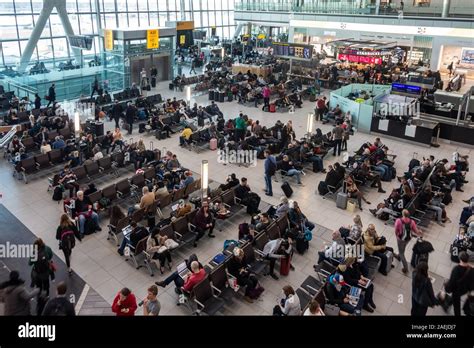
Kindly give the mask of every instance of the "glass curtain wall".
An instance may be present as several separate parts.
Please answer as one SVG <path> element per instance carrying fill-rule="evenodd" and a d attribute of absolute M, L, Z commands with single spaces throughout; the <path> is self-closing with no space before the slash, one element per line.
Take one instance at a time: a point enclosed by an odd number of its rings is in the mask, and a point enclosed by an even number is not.
<path fill-rule="evenodd" d="M 99 40 L 99 24 L 104 28 L 132 28 L 156 26 L 164 26 L 166 21 L 185 20 L 194 20 L 196 29 L 206 30 L 209 37 L 214 27 L 217 35 L 223 38 L 229 38 L 233 36 L 235 30 L 234 15 L 234 0 L 65 0 L 68 14 L 75 35 L 92 35 L 94 39 L 91 50 L 83 51 L 84 57 L 93 57 L 101 51 L 102 44 Z M 43 0 L 0 0 L 0 71 L 6 66 L 13 67 L 17 66 L 42 8 Z M 64 30 L 55 8 L 46 24 L 31 60 L 33 62 L 40 60 L 54 66 L 73 58 Z"/>

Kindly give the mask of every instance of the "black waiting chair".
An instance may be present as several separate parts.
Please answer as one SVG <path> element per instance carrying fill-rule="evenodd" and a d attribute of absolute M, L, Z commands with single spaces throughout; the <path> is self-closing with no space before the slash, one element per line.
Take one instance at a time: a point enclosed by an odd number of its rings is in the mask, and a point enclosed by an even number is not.
<path fill-rule="evenodd" d="M 193 287 L 193 292 L 194 297 L 192 298 L 197 305 L 197 309 L 196 314 L 198 315 L 204 313 L 210 316 L 214 315 L 221 310 L 224 306 L 224 301 L 214 294 L 214 290 L 215 291 L 220 294 L 220 290 L 212 286 L 208 277 L 207 277 Z"/>

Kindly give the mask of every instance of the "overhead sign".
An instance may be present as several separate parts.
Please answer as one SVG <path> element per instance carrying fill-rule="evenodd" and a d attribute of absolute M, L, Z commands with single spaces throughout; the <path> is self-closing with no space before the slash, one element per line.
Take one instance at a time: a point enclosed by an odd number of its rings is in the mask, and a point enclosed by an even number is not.
<path fill-rule="evenodd" d="M 104 30 L 104 42 L 105 50 L 109 51 L 114 49 L 114 43 L 113 30 Z"/>
<path fill-rule="evenodd" d="M 180 35 L 180 44 L 183 45 L 185 44 L 186 40 L 186 35 Z"/>
<path fill-rule="evenodd" d="M 178 21 L 176 25 L 176 30 L 193 30 L 194 28 L 194 21 Z"/>
<path fill-rule="evenodd" d="M 257 37 L 257 39 L 262 40 L 266 38 L 266 35 L 264 34 L 259 34 Z"/>
<path fill-rule="evenodd" d="M 79 35 L 81 36 L 70 36 L 68 37 L 69 43 L 71 47 L 79 48 L 80 49 L 91 50 L 92 46 L 93 38 L 89 36 Z"/>
<path fill-rule="evenodd" d="M 273 42 L 274 55 L 278 56 L 291 57 L 305 59 L 312 59 L 312 54 L 313 46 L 309 45 L 290 43 Z"/>
<path fill-rule="evenodd" d="M 147 31 L 147 49 L 155 49 L 159 48 L 159 30 L 157 29 L 150 29 L 148 30 Z"/>

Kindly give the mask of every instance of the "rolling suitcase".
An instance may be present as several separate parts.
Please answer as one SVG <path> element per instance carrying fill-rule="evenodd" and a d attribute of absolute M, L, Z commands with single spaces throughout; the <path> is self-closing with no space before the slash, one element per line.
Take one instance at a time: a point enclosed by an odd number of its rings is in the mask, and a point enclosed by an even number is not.
<path fill-rule="evenodd" d="M 219 102 L 221 102 L 221 103 L 225 101 L 225 94 L 226 93 L 222 92 L 218 94 L 219 96 Z"/>
<path fill-rule="evenodd" d="M 156 86 L 156 77 L 152 77 L 151 80 L 151 85 L 154 89 Z"/>
<path fill-rule="evenodd" d="M 212 138 L 211 140 L 210 138 L 210 150 L 214 150 L 213 151 L 217 149 L 217 140 L 216 138 Z"/>
<path fill-rule="evenodd" d="M 214 100 L 214 90 L 209 90 L 209 100 L 212 101 Z"/>
<path fill-rule="evenodd" d="M 228 101 L 231 102 L 233 101 L 233 95 L 234 94 L 230 93 L 228 95 Z"/>
<path fill-rule="evenodd" d="M 158 140 L 166 139 L 167 137 L 167 135 L 166 131 L 156 130 L 155 134 L 155 138 Z"/>
<path fill-rule="evenodd" d="M 336 206 L 341 209 L 346 210 L 347 206 L 348 197 L 346 193 L 340 192 L 337 195 L 336 202 Z"/>
<path fill-rule="evenodd" d="M 276 108 L 275 104 L 271 103 L 273 104 L 270 104 L 269 109 L 270 113 L 274 113 L 276 112 Z"/>
<path fill-rule="evenodd" d="M 145 126 L 146 128 L 146 124 L 144 123 L 140 123 L 139 126 L 139 133 L 144 133 L 146 129 Z"/>
<path fill-rule="evenodd" d="M 285 181 L 281 186 L 282 189 L 284 193 L 287 198 L 290 198 L 293 193 L 293 191 L 291 187 L 287 181 Z"/>
<path fill-rule="evenodd" d="M 169 90 L 174 90 L 174 85 L 175 84 L 171 83 L 169 85 Z"/>
<path fill-rule="evenodd" d="M 387 258 L 386 269 L 384 270 L 387 274 L 391 271 L 392 267 L 393 259 L 393 252 L 387 250 L 384 254 L 385 254 Z"/>
<path fill-rule="evenodd" d="M 291 258 L 289 256 L 282 258 L 280 261 L 280 275 L 285 276 L 286 276 L 289 274 L 290 270 Z"/>

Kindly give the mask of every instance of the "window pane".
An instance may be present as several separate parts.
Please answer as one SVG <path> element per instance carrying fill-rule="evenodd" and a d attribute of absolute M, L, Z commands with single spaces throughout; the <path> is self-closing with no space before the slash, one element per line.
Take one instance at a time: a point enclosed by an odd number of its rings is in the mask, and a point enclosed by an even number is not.
<path fill-rule="evenodd" d="M 86 35 L 93 34 L 93 29 L 95 25 L 94 24 L 92 20 L 91 15 L 87 14 L 81 14 L 79 17 L 80 21 L 81 31 L 81 35 Z"/>
<path fill-rule="evenodd" d="M 140 26 L 149 26 L 148 13 L 149 12 L 142 12 L 140 13 L 139 14 L 139 18 Z"/>
<path fill-rule="evenodd" d="M 127 3 L 128 7 L 128 11 L 130 12 L 135 11 L 137 11 L 137 1 L 135 0 L 128 0 Z"/>
<path fill-rule="evenodd" d="M 74 0 L 67 0 L 66 3 L 66 9 L 68 13 L 75 13 L 77 12 L 76 1 Z"/>
<path fill-rule="evenodd" d="M 115 10 L 115 1 L 113 0 L 103 0 L 103 7 L 102 11 L 107 12 L 114 12 Z"/>
<path fill-rule="evenodd" d="M 11 65 L 12 64 L 16 64 L 19 62 L 20 56 L 18 43 L 16 41 L 14 42 L 4 42 L 2 43 L 5 62 L 5 64 Z"/>
<path fill-rule="evenodd" d="M 123 27 L 124 28 L 128 27 L 127 14 L 125 13 L 119 13 L 119 27 Z"/>
<path fill-rule="evenodd" d="M 14 3 L 15 3 L 16 13 L 31 13 L 31 8 L 30 1 L 26 0 L 22 1 L 15 0 Z M 2 2 L 0 6 L 1 7 L 5 6 L 4 5 L 2 0 Z M 10 13 L 14 14 L 13 10 Z M 10 3 L 12 1 L 6 1 Z"/>
<path fill-rule="evenodd" d="M 129 25 L 128 25 L 130 28 L 134 28 L 139 27 L 138 20 L 138 14 L 136 13 L 129 13 Z"/>
<path fill-rule="evenodd" d="M 149 14 L 150 24 L 151 27 L 157 27 L 159 26 L 158 17 L 158 13 L 154 12 L 150 12 Z"/>
<path fill-rule="evenodd" d="M 209 0 L 201 0 L 202 2 L 202 8 L 203 10 L 207 10 L 208 9 L 207 2 Z"/>
<path fill-rule="evenodd" d="M 161 11 L 166 11 L 167 9 L 167 0 L 158 0 L 158 10 Z"/>
<path fill-rule="evenodd" d="M 37 47 L 39 56 L 39 59 L 46 59 L 53 58 L 52 53 L 52 47 L 51 40 L 49 39 L 41 39 L 43 40 L 39 40 Z"/>
<path fill-rule="evenodd" d="M 169 12 L 169 21 L 176 21 L 177 19 L 176 12 Z"/>
<path fill-rule="evenodd" d="M 55 58 L 61 58 L 68 57 L 68 44 L 66 39 L 64 38 L 60 38 L 62 39 L 53 39 L 54 51 Z"/>
<path fill-rule="evenodd" d="M 216 25 L 215 13 L 214 11 L 210 11 L 209 14 L 209 26 L 211 26 L 211 27 Z"/>
<path fill-rule="evenodd" d="M 43 1 L 41 0 L 32 0 L 33 10 L 33 11 L 35 14 L 39 14 L 43 6 Z"/>
<path fill-rule="evenodd" d="M 168 0 L 168 7 L 170 11 L 175 11 L 176 9 L 176 0 Z"/>
<path fill-rule="evenodd" d="M 159 13 L 159 25 L 164 27 L 166 22 L 167 20 L 168 22 L 168 18 L 166 13 Z"/>
<path fill-rule="evenodd" d="M 147 0 L 139 0 L 138 3 L 138 10 L 141 11 L 148 11 L 148 9 Z"/>
<path fill-rule="evenodd" d="M 64 28 L 62 24 L 58 15 L 52 15 L 50 16 L 51 28 L 53 34 L 54 32 L 54 36 L 65 36 L 65 33 Z"/>
<path fill-rule="evenodd" d="M 105 20 L 104 27 L 110 29 L 115 28 L 116 26 L 116 18 L 115 14 L 106 14 L 105 16 Z"/>
<path fill-rule="evenodd" d="M 19 35 L 20 35 L 20 39 L 23 38 L 28 39 L 31 35 L 33 28 L 32 20 L 32 16 L 30 15 L 19 15 L 21 16 L 17 16 Z M 2 39 L 4 36 L 4 31 L 2 31 Z"/>
<path fill-rule="evenodd" d="M 122 12 L 126 12 L 127 8 L 127 0 L 117 0 L 117 11 Z"/>
<path fill-rule="evenodd" d="M 158 1 L 156 0 L 148 0 L 148 4 L 150 12 L 151 11 L 157 11 L 158 9 Z"/>
<path fill-rule="evenodd" d="M 2 25 L 1 35 L 2 39 L 17 39 L 16 25 L 14 16 L 0 16 L 0 18 Z"/>
<path fill-rule="evenodd" d="M 194 15 L 194 19 L 195 27 L 197 28 L 201 27 L 201 13 L 199 12 L 195 12 Z"/>
<path fill-rule="evenodd" d="M 45 27 L 41 35 L 42 38 L 51 37 L 50 27 L 49 22 L 49 20 L 48 20 L 45 25 Z M 36 21 L 37 23 L 37 19 L 36 17 Z M 40 16 L 35 16 L 38 17 Z M 51 17 L 53 17 L 52 15 Z"/>

